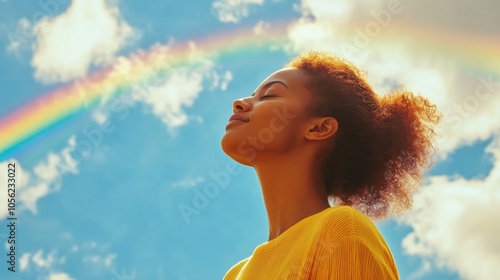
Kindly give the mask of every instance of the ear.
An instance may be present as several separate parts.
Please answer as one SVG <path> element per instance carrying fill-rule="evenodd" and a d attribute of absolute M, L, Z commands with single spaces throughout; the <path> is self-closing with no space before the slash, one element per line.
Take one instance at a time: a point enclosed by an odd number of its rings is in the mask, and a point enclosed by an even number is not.
<path fill-rule="evenodd" d="M 330 138 L 334 136 L 338 129 L 338 123 L 336 119 L 332 117 L 324 117 L 320 118 L 315 118 L 312 122 L 307 132 L 306 130 L 305 138 L 309 140 L 324 140 Z"/>

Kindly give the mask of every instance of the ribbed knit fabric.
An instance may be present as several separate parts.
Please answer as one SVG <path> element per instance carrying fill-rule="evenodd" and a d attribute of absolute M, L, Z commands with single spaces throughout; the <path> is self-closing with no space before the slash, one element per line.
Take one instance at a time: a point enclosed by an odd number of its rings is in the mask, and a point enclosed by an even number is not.
<path fill-rule="evenodd" d="M 399 279 L 397 268 L 389 248 L 379 231 L 370 219 L 362 213 L 349 206 L 335 206 L 301 220 L 274 239 L 258 246 L 251 256 L 234 265 L 225 275 L 224 280 L 272 280 L 285 279 L 358 280 Z"/>

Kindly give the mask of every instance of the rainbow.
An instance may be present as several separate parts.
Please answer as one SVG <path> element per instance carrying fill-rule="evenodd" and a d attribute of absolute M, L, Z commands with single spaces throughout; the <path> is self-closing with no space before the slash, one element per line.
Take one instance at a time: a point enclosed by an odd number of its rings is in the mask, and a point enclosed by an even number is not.
<path fill-rule="evenodd" d="M 277 46 L 283 50 L 283 46 L 289 44 L 286 31 L 287 23 L 274 24 L 262 34 L 255 34 L 252 28 L 248 27 L 208 36 L 187 42 L 163 45 L 156 45 L 147 51 L 140 50 L 126 58 L 119 58 L 110 66 L 84 78 L 63 86 L 45 94 L 20 108 L 0 117 L 0 160 L 20 149 L 25 141 L 41 134 L 45 134 L 54 129 L 66 119 L 75 116 L 93 106 L 104 98 L 114 98 L 131 90 L 135 85 L 147 83 L 153 79 L 164 78 L 168 71 L 177 68 L 197 63 L 192 54 L 198 51 L 212 58 L 231 57 L 236 59 L 241 55 Z M 387 40 L 394 42 L 399 38 L 390 34 L 411 34 L 417 46 L 424 50 L 433 51 L 450 55 L 471 71 L 481 74 L 490 73 L 500 76 L 498 65 L 500 65 L 500 41 L 491 39 L 465 37 L 459 34 L 444 33 L 416 27 L 394 24 L 391 28 L 389 34 L 383 34 L 372 39 L 379 41 Z M 349 34 L 355 27 L 354 25 L 342 30 L 341 34 Z M 362 29 L 362 23 L 355 25 Z"/>
<path fill-rule="evenodd" d="M 198 40 L 175 44 L 155 45 L 148 51 L 139 51 L 126 58 L 119 58 L 110 66 L 86 77 L 47 93 L 0 119 L 1 136 L 0 141 L 0 159 L 4 157 L 22 146 L 23 141 L 48 130 L 62 122 L 66 119 L 90 108 L 104 98 L 114 98 L 140 84 L 146 84 L 164 77 L 170 70 L 200 63 L 200 56 L 214 58 L 250 52 L 263 47 L 269 47 L 273 44 L 282 44 L 285 39 L 284 32 L 276 28 L 267 30 L 264 36 L 255 34 L 251 28 L 234 30 L 223 34 L 211 35 Z"/>

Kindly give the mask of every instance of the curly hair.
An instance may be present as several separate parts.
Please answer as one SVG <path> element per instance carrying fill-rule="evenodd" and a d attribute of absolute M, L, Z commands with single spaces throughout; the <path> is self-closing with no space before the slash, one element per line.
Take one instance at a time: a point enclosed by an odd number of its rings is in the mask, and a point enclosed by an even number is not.
<path fill-rule="evenodd" d="M 308 110 L 312 115 L 333 117 L 338 121 L 339 127 L 334 139 L 333 147 L 325 159 L 323 172 L 328 194 L 336 204 L 349 205 L 357 208 L 369 216 L 376 219 L 384 218 L 392 214 L 401 214 L 412 205 L 414 192 L 421 183 L 424 171 L 432 164 L 431 155 L 434 150 L 435 126 L 439 121 L 441 116 L 436 110 L 436 106 L 426 99 L 402 88 L 383 96 L 376 95 L 365 79 L 365 74 L 352 64 L 328 52 L 309 51 L 294 58 L 286 66 L 300 69 L 305 72 L 307 79 L 305 86 L 312 93 L 312 100 Z"/>

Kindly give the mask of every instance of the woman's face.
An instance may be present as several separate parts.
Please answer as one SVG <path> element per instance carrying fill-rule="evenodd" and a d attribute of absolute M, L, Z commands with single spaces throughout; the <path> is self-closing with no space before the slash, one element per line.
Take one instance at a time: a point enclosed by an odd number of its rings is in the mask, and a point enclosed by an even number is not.
<path fill-rule="evenodd" d="M 273 73 L 260 84 L 252 95 L 244 98 L 238 99 L 233 102 L 233 115 L 226 127 L 226 132 L 221 141 L 223 151 L 241 164 L 252 165 L 265 155 L 280 155 L 290 152 L 304 141 L 304 133 L 307 129 L 309 116 L 305 111 L 310 101 L 310 94 L 304 85 L 307 78 L 301 70 L 293 68 L 286 68 Z"/>

